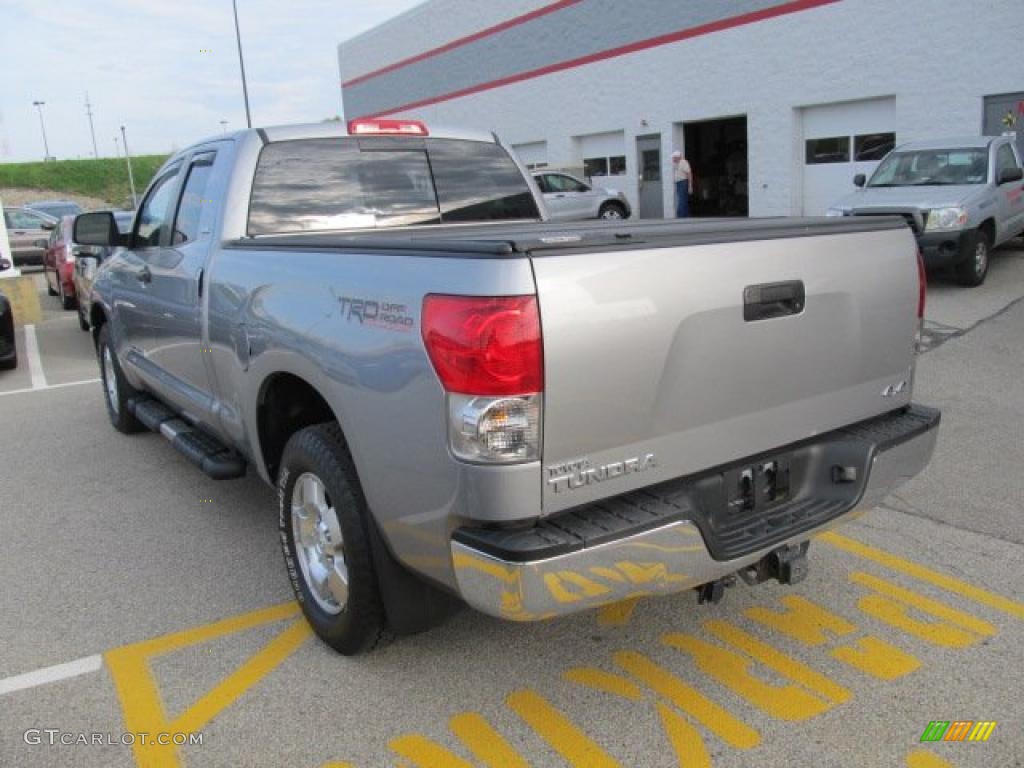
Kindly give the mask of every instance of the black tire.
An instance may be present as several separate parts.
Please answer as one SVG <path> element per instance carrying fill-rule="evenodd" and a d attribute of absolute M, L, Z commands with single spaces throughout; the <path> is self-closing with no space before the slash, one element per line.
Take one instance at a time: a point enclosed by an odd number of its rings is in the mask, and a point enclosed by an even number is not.
<path fill-rule="evenodd" d="M 354 655 L 372 650 L 388 638 L 384 609 L 373 564 L 368 525 L 368 508 L 350 455 L 339 426 L 333 422 L 304 428 L 291 436 L 284 449 L 278 475 L 279 517 L 279 533 L 286 567 L 295 595 L 315 633 L 328 645 L 343 655 Z M 335 512 L 342 537 L 341 548 L 348 575 L 348 594 L 344 604 L 335 605 L 336 612 L 329 612 L 321 603 L 321 598 L 314 595 L 297 551 L 293 524 L 292 505 L 298 479 L 310 473 L 323 484 L 325 503 Z"/>
<path fill-rule="evenodd" d="M 78 320 L 80 328 L 83 332 L 88 332 L 90 329 L 90 325 L 88 319 L 85 317 L 81 303 L 79 301 L 77 309 Z"/>
<path fill-rule="evenodd" d="M 599 218 L 614 220 L 627 218 L 626 209 L 622 204 L 614 202 L 606 202 L 601 207 L 598 214 Z"/>
<path fill-rule="evenodd" d="M 0 362 L 0 370 L 12 370 L 17 368 L 17 352 L 15 351 L 10 355 L 12 356 L 5 361 Z"/>
<path fill-rule="evenodd" d="M 48 270 L 47 271 L 44 266 L 44 279 L 46 283 L 48 296 L 58 296 L 58 291 L 51 286 L 49 280 L 49 275 Z M 59 277 L 58 280 L 59 283 Z"/>
<path fill-rule="evenodd" d="M 77 299 L 73 296 L 68 296 L 65 292 L 63 284 L 60 279 L 58 274 L 59 297 L 63 310 L 68 311 L 77 308 Z"/>
<path fill-rule="evenodd" d="M 956 268 L 956 276 L 959 283 L 966 286 L 973 287 L 981 285 L 985 280 L 989 267 L 991 255 L 991 240 L 987 232 L 982 229 L 978 229 L 968 238 L 967 245 L 965 249 L 966 257 Z"/>
<path fill-rule="evenodd" d="M 110 343 L 110 335 L 109 324 L 104 324 L 100 329 L 97 341 L 97 352 L 106 407 L 111 423 L 116 430 L 125 434 L 131 434 L 139 432 L 145 428 L 128 409 L 128 400 L 140 394 L 126 381 L 116 355 Z M 112 370 L 114 386 L 109 386 L 108 377 Z M 105 364 L 105 356 L 109 350 L 110 366 Z M 113 396 L 110 389 L 114 390 Z"/>

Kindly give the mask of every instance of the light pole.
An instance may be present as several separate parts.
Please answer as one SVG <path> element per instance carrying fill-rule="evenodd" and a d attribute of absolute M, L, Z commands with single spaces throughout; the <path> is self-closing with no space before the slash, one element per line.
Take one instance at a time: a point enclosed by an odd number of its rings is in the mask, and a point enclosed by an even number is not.
<path fill-rule="evenodd" d="M 126 139 L 125 126 L 121 124 L 120 129 L 122 137 L 122 142 L 127 163 L 130 186 L 133 204 L 133 209 L 137 209 L 138 205 L 129 151 Z"/>
<path fill-rule="evenodd" d="M 219 121 L 222 127 L 222 133 L 226 133 L 226 127 L 228 123 L 228 121 L 223 119 Z"/>
<path fill-rule="evenodd" d="M 119 140 L 116 135 L 113 139 L 115 146 L 115 154 L 117 159 L 120 159 L 120 149 Z"/>
<path fill-rule="evenodd" d="M 236 35 L 240 66 L 244 100 L 245 104 L 247 124 L 248 128 L 252 129 L 252 124 L 247 91 L 247 87 L 239 28 L 237 8 L 237 0 L 232 0 L 233 6 Z"/>
<path fill-rule="evenodd" d="M 88 93 L 86 93 L 85 105 L 89 122 L 90 130 L 94 152 L 94 157 L 98 159 L 98 150 L 97 148 L 91 109 Z"/>
<path fill-rule="evenodd" d="M 44 162 L 48 160 L 50 156 L 43 117 L 42 108 L 46 103 L 43 101 L 34 101 L 33 104 L 38 110 L 41 129 L 44 145 Z"/>

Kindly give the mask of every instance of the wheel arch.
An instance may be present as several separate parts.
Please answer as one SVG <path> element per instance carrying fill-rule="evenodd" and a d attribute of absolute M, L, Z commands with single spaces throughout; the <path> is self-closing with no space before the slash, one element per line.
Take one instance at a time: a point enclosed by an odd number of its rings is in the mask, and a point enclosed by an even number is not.
<path fill-rule="evenodd" d="M 344 428 L 341 421 L 324 396 L 307 380 L 293 373 L 279 371 L 267 375 L 261 383 L 257 397 L 256 414 L 259 456 L 263 463 L 267 476 L 275 484 L 281 458 L 286 444 L 291 436 L 301 429 L 316 424 L 333 421 L 338 423 L 344 436 Z"/>

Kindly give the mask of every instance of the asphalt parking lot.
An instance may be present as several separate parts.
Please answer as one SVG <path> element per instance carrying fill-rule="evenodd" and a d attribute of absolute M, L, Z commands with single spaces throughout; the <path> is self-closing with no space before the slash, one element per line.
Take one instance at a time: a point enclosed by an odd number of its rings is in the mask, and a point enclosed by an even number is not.
<path fill-rule="evenodd" d="M 465 611 L 437 630 L 393 643 L 368 657 L 343 658 L 313 639 L 292 600 L 277 541 L 274 492 L 254 477 L 219 483 L 208 479 L 156 435 L 121 436 L 108 424 L 89 337 L 42 290 L 43 321 L 18 333 L 19 369 L 0 373 L 0 766 L 453 766 L 694 767 L 805 766 L 1024 767 L 1024 514 L 1024 243 L 996 251 L 986 285 L 968 290 L 938 277 L 929 286 L 925 351 L 918 364 L 915 399 L 944 410 L 939 446 L 931 467 L 878 509 L 812 542 L 810 578 L 796 586 L 736 587 L 719 606 L 697 606 L 693 593 L 626 603 L 551 623 L 513 625 Z M 931 721 L 992 723 L 987 740 L 921 742 Z M 165 745 L 142 742 L 177 731 L 202 733 L 202 744 Z M 102 743 L 60 743 L 69 736 L 100 734 Z"/>

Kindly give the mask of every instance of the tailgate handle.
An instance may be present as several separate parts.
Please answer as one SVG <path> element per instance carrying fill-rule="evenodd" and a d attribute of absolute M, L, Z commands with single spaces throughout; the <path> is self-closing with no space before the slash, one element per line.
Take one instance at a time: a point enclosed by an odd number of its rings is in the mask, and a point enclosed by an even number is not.
<path fill-rule="evenodd" d="M 749 322 L 799 314 L 803 310 L 805 303 L 805 287 L 801 280 L 771 283 L 748 286 L 744 289 L 744 320 Z"/>

